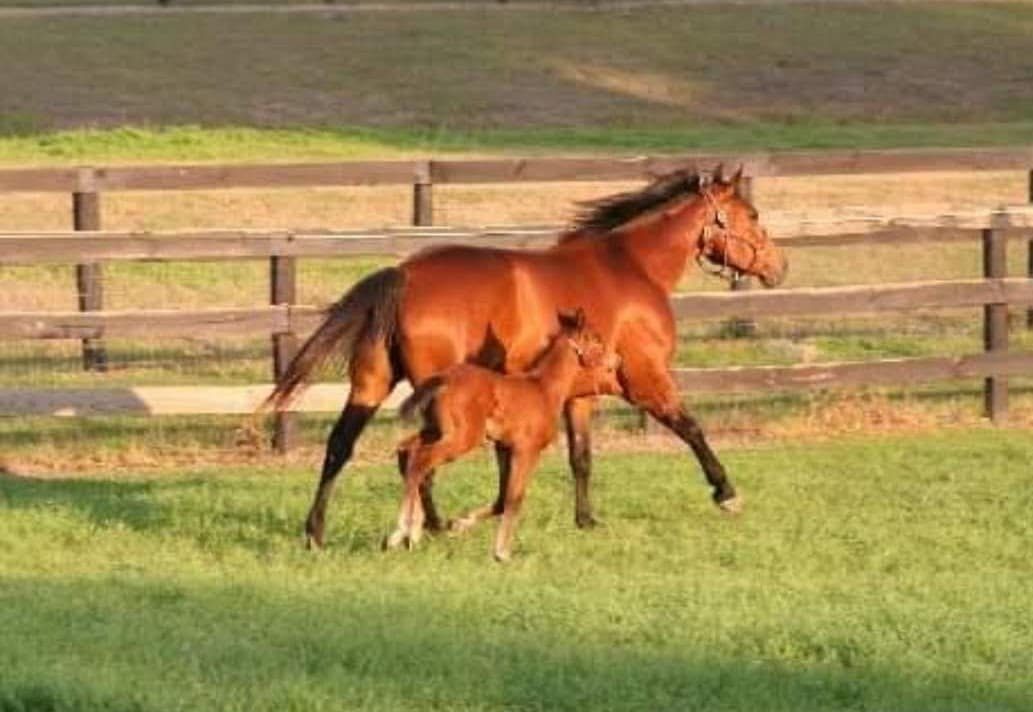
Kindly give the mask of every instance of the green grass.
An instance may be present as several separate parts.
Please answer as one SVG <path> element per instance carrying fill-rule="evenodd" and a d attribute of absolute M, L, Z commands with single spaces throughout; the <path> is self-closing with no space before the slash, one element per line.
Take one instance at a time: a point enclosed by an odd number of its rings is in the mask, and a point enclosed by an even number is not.
<path fill-rule="evenodd" d="M 42 132 L 26 130 L 21 136 L 0 118 L 0 164 L 16 165 L 25 164 L 196 162 L 281 162 L 315 160 L 371 160 L 452 154 L 652 153 L 674 153 L 698 150 L 752 151 L 806 149 L 855 149 L 1006 146 L 1028 144 L 1033 133 L 1033 121 L 949 124 L 892 124 L 836 123 L 813 121 L 785 123 L 757 121 L 743 125 L 704 124 L 693 128 L 663 129 L 593 129 L 431 130 L 347 128 L 329 129 L 275 129 L 181 126 L 162 128 L 143 127 Z"/>
<path fill-rule="evenodd" d="M 381 555 L 376 546 L 392 521 L 400 488 L 390 468 L 363 468 L 348 478 L 332 508 L 328 551 L 317 556 L 301 551 L 297 528 L 311 495 L 312 473 L 293 470 L 189 471 L 157 478 L 128 475 L 66 480 L 0 479 L 0 709 L 103 710 L 399 710 L 694 710 L 1026 710 L 1033 698 L 1029 556 L 1033 437 L 1024 432 L 976 431 L 948 437 L 888 438 L 729 452 L 723 457 L 750 504 L 746 515 L 733 521 L 717 515 L 687 458 L 675 455 L 598 457 L 596 505 L 607 526 L 587 534 L 573 529 L 568 478 L 557 457 L 548 459 L 531 491 L 514 561 L 504 569 L 489 561 L 490 525 L 467 538 L 431 540 L 413 554 Z M 450 513 L 488 498 L 492 483 L 484 460 L 452 468 L 438 490 Z"/>
<path fill-rule="evenodd" d="M 262 15 L 7 19 L 0 27 L 0 90 L 6 98 L 0 129 L 9 136 L 0 149 L 2 162 L 105 160 L 254 160 L 395 155 L 416 152 L 530 150 L 668 151 L 695 148 L 757 148 L 1008 144 L 1027 142 L 1033 122 L 1033 6 L 1028 3 L 871 3 L 850 4 L 664 7 L 624 12 L 553 12 L 547 23 L 535 12 L 424 12 L 359 13 L 340 17 Z M 117 129 L 129 125 L 141 129 L 53 133 L 65 129 Z M 226 127 L 209 133 L 189 126 Z"/>

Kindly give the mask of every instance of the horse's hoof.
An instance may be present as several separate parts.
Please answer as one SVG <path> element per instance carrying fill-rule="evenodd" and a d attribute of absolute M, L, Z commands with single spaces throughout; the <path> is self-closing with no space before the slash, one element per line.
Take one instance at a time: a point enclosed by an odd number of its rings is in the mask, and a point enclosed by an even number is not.
<path fill-rule="evenodd" d="M 438 519 L 428 519 L 424 524 L 423 529 L 429 534 L 434 535 L 448 531 L 451 529 L 451 520 L 447 524 Z"/>
<path fill-rule="evenodd" d="M 744 502 L 740 496 L 737 495 L 730 498 L 717 502 L 718 507 L 724 512 L 731 515 L 737 515 L 742 513 Z"/>
<path fill-rule="evenodd" d="M 589 514 L 581 515 L 577 515 L 575 520 L 576 526 L 580 529 L 593 529 L 600 526 L 601 522 L 593 516 Z"/>
<path fill-rule="evenodd" d="M 305 546 L 307 550 L 319 552 L 324 546 L 321 538 L 311 533 L 307 533 L 305 539 Z"/>
<path fill-rule="evenodd" d="M 502 564 L 506 563 L 510 560 L 511 556 L 510 552 L 501 550 L 497 550 L 493 552 L 494 560 L 498 563 Z"/>

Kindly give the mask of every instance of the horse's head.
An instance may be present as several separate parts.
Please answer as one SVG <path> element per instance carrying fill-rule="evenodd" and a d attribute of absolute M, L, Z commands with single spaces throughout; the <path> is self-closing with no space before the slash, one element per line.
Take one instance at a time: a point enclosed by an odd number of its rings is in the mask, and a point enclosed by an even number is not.
<path fill-rule="evenodd" d="M 718 274 L 732 273 L 758 277 L 766 287 L 775 287 L 783 281 L 788 270 L 787 259 L 760 223 L 757 211 L 739 191 L 742 175 L 742 167 L 730 178 L 725 178 L 719 166 L 712 179 L 701 181 L 699 191 L 706 204 L 706 217 L 699 239 L 697 260 L 703 268 Z M 704 260 L 718 269 L 708 268 Z"/>

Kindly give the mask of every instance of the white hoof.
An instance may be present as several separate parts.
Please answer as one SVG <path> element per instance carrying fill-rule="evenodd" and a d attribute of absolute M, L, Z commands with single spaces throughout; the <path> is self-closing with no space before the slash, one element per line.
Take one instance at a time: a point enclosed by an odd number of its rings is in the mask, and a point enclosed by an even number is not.
<path fill-rule="evenodd" d="M 740 496 L 736 496 L 722 501 L 718 503 L 719 508 L 726 513 L 733 515 L 738 515 L 743 511 L 744 501 Z"/>

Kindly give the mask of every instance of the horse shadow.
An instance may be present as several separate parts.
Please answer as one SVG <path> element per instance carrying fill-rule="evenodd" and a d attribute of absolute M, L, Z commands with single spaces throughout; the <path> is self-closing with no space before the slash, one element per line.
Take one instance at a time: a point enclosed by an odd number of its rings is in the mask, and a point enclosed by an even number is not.
<path fill-rule="evenodd" d="M 86 516 L 92 523 L 102 526 L 120 525 L 135 531 L 151 530 L 160 523 L 161 515 L 151 496 L 158 483 L 142 481 L 123 481 L 80 478 L 42 477 L 17 472 L 8 465 L 0 463 L 0 507 L 9 509 L 38 510 L 68 508 Z"/>

